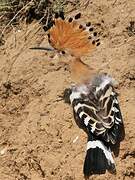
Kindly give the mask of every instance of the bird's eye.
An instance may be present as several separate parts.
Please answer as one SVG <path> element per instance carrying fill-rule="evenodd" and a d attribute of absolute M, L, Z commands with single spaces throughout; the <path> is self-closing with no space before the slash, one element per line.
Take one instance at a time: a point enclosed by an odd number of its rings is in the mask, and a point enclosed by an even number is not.
<path fill-rule="evenodd" d="M 65 51 L 61 51 L 62 54 L 65 54 Z"/>

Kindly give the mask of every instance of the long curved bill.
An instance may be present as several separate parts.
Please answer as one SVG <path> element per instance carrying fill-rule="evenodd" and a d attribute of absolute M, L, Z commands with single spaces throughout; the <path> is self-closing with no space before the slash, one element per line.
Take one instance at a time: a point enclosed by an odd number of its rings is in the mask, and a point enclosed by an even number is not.
<path fill-rule="evenodd" d="M 44 47 L 32 47 L 28 49 L 37 50 L 41 50 L 52 51 L 56 50 L 54 48 Z"/>

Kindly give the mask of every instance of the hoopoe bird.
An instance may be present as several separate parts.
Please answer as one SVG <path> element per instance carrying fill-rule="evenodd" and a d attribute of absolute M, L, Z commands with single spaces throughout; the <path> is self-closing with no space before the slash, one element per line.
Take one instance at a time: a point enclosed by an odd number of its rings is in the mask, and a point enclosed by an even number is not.
<path fill-rule="evenodd" d="M 78 126 L 84 130 L 88 134 L 87 150 L 85 159 L 84 164 L 83 172 L 86 179 L 93 174 L 103 174 L 107 170 L 112 173 L 116 173 L 115 163 L 113 157 L 112 153 L 111 148 L 117 146 L 122 139 L 123 122 L 118 100 L 117 95 L 114 88 L 114 80 L 109 75 L 96 73 L 95 69 L 90 67 L 84 63 L 80 58 L 90 53 L 95 48 L 100 45 L 100 41 L 98 37 L 98 33 L 94 31 L 93 27 L 90 22 L 84 24 L 80 24 L 79 21 L 82 13 L 78 13 L 74 18 L 70 18 L 66 21 L 63 16 L 61 18 L 57 16 L 54 20 L 51 27 L 48 31 L 48 40 L 53 49 L 67 57 L 68 54 L 71 58 L 67 58 L 67 63 L 70 67 L 72 77 L 74 78 L 75 84 L 70 88 L 65 90 L 65 97 L 66 101 L 70 103 L 73 109 L 74 118 Z M 48 50 L 47 48 L 44 49 Z"/>

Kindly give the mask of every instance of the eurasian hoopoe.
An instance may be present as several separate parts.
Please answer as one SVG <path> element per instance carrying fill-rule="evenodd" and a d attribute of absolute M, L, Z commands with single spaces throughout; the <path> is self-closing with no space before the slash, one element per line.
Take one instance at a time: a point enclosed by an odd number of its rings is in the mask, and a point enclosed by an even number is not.
<path fill-rule="evenodd" d="M 118 102 L 116 93 L 113 86 L 114 81 L 109 75 L 103 74 L 96 74 L 95 70 L 82 62 L 81 57 L 89 53 L 93 49 L 100 44 L 97 32 L 93 32 L 93 27 L 90 22 L 83 24 L 79 24 L 78 21 L 81 15 L 79 12 L 74 18 L 70 18 L 67 20 L 62 19 L 58 17 L 54 19 L 52 27 L 48 31 L 48 40 L 50 44 L 56 51 L 60 52 L 65 55 L 70 54 L 70 58 L 67 62 L 71 68 L 71 72 L 76 79 L 77 83 L 69 89 L 65 90 L 65 93 L 68 103 L 69 101 L 73 108 L 74 117 L 76 122 L 80 128 L 84 129 L 88 136 L 87 148 L 87 152 L 84 164 L 84 174 L 86 178 L 93 174 L 101 174 L 106 172 L 106 169 L 112 173 L 116 173 L 115 165 L 112 154 L 111 150 L 111 146 L 120 142 L 122 134 L 123 124 L 121 113 Z"/>

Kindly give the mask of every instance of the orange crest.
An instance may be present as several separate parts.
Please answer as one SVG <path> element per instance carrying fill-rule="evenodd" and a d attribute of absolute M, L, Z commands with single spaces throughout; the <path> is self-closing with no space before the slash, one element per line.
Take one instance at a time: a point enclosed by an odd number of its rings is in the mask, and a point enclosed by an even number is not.
<path fill-rule="evenodd" d="M 88 54 L 93 49 L 100 44 L 99 39 L 97 39 L 97 32 L 93 32 L 93 27 L 92 27 L 90 22 L 85 24 L 86 25 L 82 25 L 78 23 L 77 19 L 79 19 L 81 15 L 79 12 L 75 17 L 73 20 L 73 18 L 69 18 L 69 20 L 67 21 L 60 18 L 54 19 L 54 21 L 53 26 L 49 29 L 48 40 L 52 47 L 63 53 L 65 53 L 65 52 L 72 55 L 76 57 L 80 57 Z"/>

